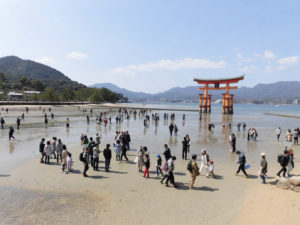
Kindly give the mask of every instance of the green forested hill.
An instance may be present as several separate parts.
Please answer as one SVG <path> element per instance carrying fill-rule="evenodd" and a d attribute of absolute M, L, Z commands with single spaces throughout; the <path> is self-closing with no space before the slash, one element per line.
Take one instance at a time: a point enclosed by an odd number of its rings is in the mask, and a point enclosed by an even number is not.
<path fill-rule="evenodd" d="M 0 58 L 0 73 L 5 74 L 5 75 L 10 83 L 20 80 L 22 78 L 26 78 L 32 81 L 36 81 L 38 80 L 42 82 L 44 88 L 53 88 L 54 90 L 61 91 L 67 88 L 75 90 L 86 86 L 77 82 L 73 81 L 62 73 L 51 67 L 29 60 L 24 60 L 15 56 L 8 56 L 6 57 Z"/>

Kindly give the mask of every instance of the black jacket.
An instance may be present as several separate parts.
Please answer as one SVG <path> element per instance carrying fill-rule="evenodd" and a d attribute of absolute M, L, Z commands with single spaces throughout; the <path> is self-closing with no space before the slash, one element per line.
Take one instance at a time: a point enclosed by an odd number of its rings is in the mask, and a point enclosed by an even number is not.
<path fill-rule="evenodd" d="M 111 150 L 106 148 L 105 150 L 104 148 L 103 154 L 105 159 L 111 159 L 112 156 L 111 151 Z"/>

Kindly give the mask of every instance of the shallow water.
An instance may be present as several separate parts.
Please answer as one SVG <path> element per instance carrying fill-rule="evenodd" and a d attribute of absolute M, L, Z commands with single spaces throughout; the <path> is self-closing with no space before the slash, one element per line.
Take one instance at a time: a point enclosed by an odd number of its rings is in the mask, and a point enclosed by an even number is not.
<path fill-rule="evenodd" d="M 84 116 L 77 108 L 63 107 L 53 107 L 54 114 L 59 116 L 57 120 L 60 122 L 50 123 L 47 129 L 43 123 L 43 113 L 38 111 L 30 111 L 20 129 L 15 131 L 16 140 L 12 141 L 8 141 L 8 130 L 0 130 L 0 173 L 3 174 L 24 160 L 39 155 L 39 143 L 41 138 L 44 137 L 48 140 L 54 136 L 61 139 L 63 143 L 67 145 L 68 149 L 79 146 L 81 133 L 94 137 L 98 131 L 103 137 L 101 147 L 102 149 L 106 143 L 113 144 L 114 136 L 116 130 L 124 131 L 129 130 L 132 141 L 131 146 L 134 151 L 141 145 L 146 145 L 153 154 L 163 153 L 163 144 L 168 144 L 174 154 L 180 157 L 182 145 L 181 141 L 186 134 L 189 134 L 191 138 L 191 153 L 199 154 L 204 147 L 209 153 L 211 159 L 220 162 L 225 161 L 234 162 L 235 156 L 229 153 L 228 135 L 232 132 L 236 133 L 237 137 L 237 149 L 246 153 L 248 162 L 252 164 L 257 164 L 259 160 L 259 156 L 260 152 L 266 152 L 270 161 L 275 163 L 277 154 L 283 150 L 284 146 L 282 142 L 277 143 L 274 131 L 277 126 L 282 126 L 283 136 L 288 128 L 295 128 L 300 126 L 300 119 L 270 116 L 262 114 L 266 112 L 285 114 L 300 115 L 300 106 L 283 106 L 247 105 L 235 105 L 235 115 L 221 115 L 221 105 L 214 105 L 212 109 L 212 114 L 204 115 L 200 122 L 198 112 L 175 112 L 175 122 L 179 129 L 178 136 L 170 137 L 168 127 L 170 120 L 163 120 L 163 113 L 171 113 L 171 111 L 152 111 L 152 113 L 158 112 L 161 118 L 157 124 L 151 120 L 149 128 L 144 128 L 143 123 L 143 117 L 131 117 L 129 121 L 125 120 L 120 124 L 115 124 L 115 119 L 108 127 L 100 126 L 95 124 L 95 115 L 103 109 L 95 109 L 89 125 L 86 121 L 86 113 Z M 249 127 L 255 127 L 258 131 L 259 136 L 257 142 L 247 142 L 247 133 L 243 131 L 237 132 L 236 123 L 245 121 Z M 15 115 L 20 115 L 22 111 L 15 109 L 9 112 L 10 116 L 8 120 L 14 121 Z M 212 121 L 216 127 L 213 135 L 209 133 L 207 127 L 208 121 Z M 178 108 L 183 107 L 180 105 L 155 105 L 156 108 Z M 227 123 L 232 120 L 232 131 L 227 128 L 222 128 L 222 123 Z M 68 130 L 64 123 L 67 116 L 71 118 L 71 126 Z M 186 105 L 182 108 L 192 107 L 196 107 L 196 105 Z M 182 114 L 186 114 L 186 121 L 182 120 Z"/>

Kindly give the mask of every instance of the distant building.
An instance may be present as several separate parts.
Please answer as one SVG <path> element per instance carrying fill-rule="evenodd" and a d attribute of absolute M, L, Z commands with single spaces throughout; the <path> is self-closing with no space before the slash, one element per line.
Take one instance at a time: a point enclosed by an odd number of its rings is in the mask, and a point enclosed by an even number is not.
<path fill-rule="evenodd" d="M 299 104 L 299 100 L 298 99 L 294 99 L 293 102 L 294 105 L 298 105 Z"/>
<path fill-rule="evenodd" d="M 8 95 L 8 100 L 11 101 L 18 101 L 23 100 L 23 94 L 18 92 L 16 92 L 10 91 L 12 92 L 8 92 L 7 97 Z"/>

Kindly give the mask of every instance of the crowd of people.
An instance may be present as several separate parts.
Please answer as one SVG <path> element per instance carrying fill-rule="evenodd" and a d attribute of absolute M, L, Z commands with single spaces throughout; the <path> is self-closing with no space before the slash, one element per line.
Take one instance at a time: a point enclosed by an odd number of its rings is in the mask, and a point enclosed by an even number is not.
<path fill-rule="evenodd" d="M 78 159 L 83 163 L 83 173 L 84 178 L 88 176 L 87 172 L 91 166 L 95 172 L 100 170 L 99 161 L 102 152 L 105 162 L 104 167 L 106 172 L 110 172 L 110 163 L 114 151 L 115 157 L 117 162 L 121 162 L 125 159 L 129 163 L 127 153 L 130 149 L 131 137 L 128 131 L 116 131 L 115 138 L 112 151 L 110 144 L 106 144 L 104 149 L 100 150 L 101 139 L 102 137 L 98 132 L 95 137 L 89 137 L 84 134 L 81 135 L 80 140 L 82 147 L 82 151 Z M 74 161 L 71 153 L 63 143 L 62 140 L 52 136 L 51 140 L 42 139 L 39 146 L 39 150 L 41 154 L 40 162 L 49 165 L 52 160 L 61 165 L 61 172 L 71 173 Z M 193 154 L 189 156 L 191 145 L 191 140 L 188 134 L 183 137 L 182 144 L 182 159 L 185 160 L 191 158 L 187 164 L 187 169 L 190 173 L 191 179 L 189 184 L 192 189 L 195 183 L 196 177 L 203 173 L 207 177 L 216 177 L 214 170 L 215 164 L 210 158 L 206 150 L 202 150 L 200 156 Z M 171 184 L 176 188 L 175 176 L 174 178 L 175 163 L 177 159 L 175 155 L 172 155 L 169 146 L 165 143 L 163 152 L 164 160 L 162 159 L 161 154 L 156 154 L 155 170 L 157 176 L 161 176 L 161 182 L 168 186 Z M 159 113 L 151 113 L 151 111 L 143 110 L 138 111 L 134 110 L 120 109 L 117 113 L 115 119 L 116 124 L 120 124 L 125 120 L 130 120 L 131 116 L 143 118 L 145 127 L 149 127 L 150 118 L 157 124 L 160 118 Z M 139 172 L 142 172 L 145 178 L 149 178 L 151 166 L 150 159 L 151 161 L 150 152 L 146 146 L 142 146 L 138 149 L 135 161 Z M 294 155 L 293 150 L 286 148 L 283 153 L 279 155 L 277 160 L 280 166 L 280 171 L 276 174 L 280 177 L 290 176 L 290 173 L 294 167 Z M 246 162 L 246 154 L 236 149 L 236 142 L 237 143 L 235 134 L 230 132 L 229 141 L 231 148 L 231 152 L 237 154 L 238 159 L 237 161 L 238 167 L 235 174 L 237 175 L 241 172 L 248 178 L 247 170 L 249 166 Z M 265 153 L 261 153 L 261 157 L 259 177 L 261 178 L 262 183 L 266 183 L 268 168 L 267 157 Z M 170 135 L 178 135 L 179 130 L 175 122 L 175 113 L 170 114 L 164 113 L 163 117 L 166 121 L 170 117 L 171 121 L 168 127 Z M 299 127 L 293 130 L 289 129 L 285 137 L 285 141 L 298 145 L 298 140 L 300 133 Z M 96 117 L 96 124 L 105 126 L 112 123 L 112 117 L 101 112 Z M 247 137 L 248 141 L 256 141 L 259 132 L 254 128 L 249 128 Z M 247 124 L 245 122 L 237 124 L 237 130 L 241 131 L 241 126 L 246 133 Z M 21 117 L 17 117 L 17 129 L 20 129 L 21 120 L 25 120 L 24 112 Z M 9 128 L 9 140 L 14 139 L 14 129 L 12 125 Z M 214 133 L 215 125 L 209 120 L 208 127 L 209 132 Z M 282 132 L 279 126 L 275 131 L 277 140 L 280 140 Z M 231 130 L 232 122 L 226 124 L 222 124 L 222 128 L 227 127 Z M 3 117 L 0 118 L 1 128 L 4 129 L 5 121 Z M 85 115 L 87 119 L 87 123 L 90 123 L 90 117 L 93 113 L 92 109 L 89 115 Z M 51 120 L 54 120 L 55 114 L 49 109 Z M 70 121 L 68 117 L 66 123 L 66 127 L 70 128 Z M 48 116 L 43 108 L 44 115 L 44 119 L 48 121 Z M 181 120 L 186 120 L 186 116 L 184 113 Z M 29 109 L 25 111 L 28 113 Z"/>

